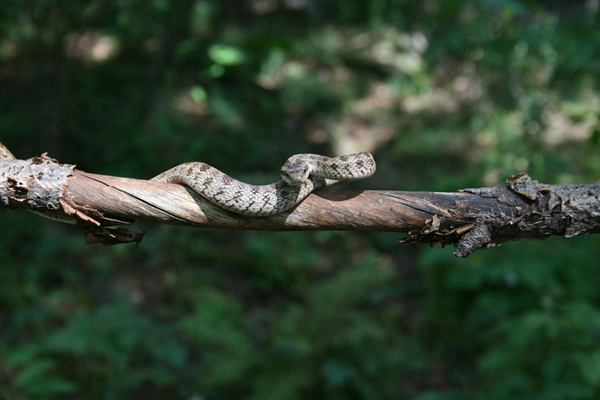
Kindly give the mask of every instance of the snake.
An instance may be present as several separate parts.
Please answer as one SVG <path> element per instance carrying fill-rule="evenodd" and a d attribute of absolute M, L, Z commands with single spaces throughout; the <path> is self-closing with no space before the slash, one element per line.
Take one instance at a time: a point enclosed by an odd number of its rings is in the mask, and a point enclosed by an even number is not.
<path fill-rule="evenodd" d="M 214 167 L 202 162 L 187 162 L 174 167 L 151 179 L 152 181 L 181 184 L 187 186 L 207 200 L 225 210 L 247 216 L 272 216 L 289 210 L 304 200 L 309 194 L 318 189 L 369 177 L 375 173 L 376 167 L 375 161 L 371 153 L 363 152 L 335 157 L 330 157 L 314 154 L 296 154 L 287 159 L 281 169 L 281 180 L 267 185 L 252 185 L 236 180 Z"/>

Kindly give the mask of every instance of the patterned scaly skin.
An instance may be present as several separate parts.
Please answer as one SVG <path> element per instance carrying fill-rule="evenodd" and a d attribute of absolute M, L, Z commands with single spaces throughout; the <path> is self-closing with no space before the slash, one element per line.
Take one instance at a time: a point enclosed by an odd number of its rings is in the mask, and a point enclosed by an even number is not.
<path fill-rule="evenodd" d="M 248 184 L 235 180 L 212 166 L 201 162 L 190 162 L 179 165 L 153 178 L 154 181 L 185 184 L 211 202 L 224 209 L 235 213 L 250 216 L 268 216 L 285 212 L 299 203 L 314 190 L 350 181 L 366 178 L 374 174 L 376 167 L 373 157 L 370 153 L 358 153 L 339 157 L 329 157 L 312 154 L 300 154 L 290 157 L 281 169 L 282 180 L 269 185 L 257 186 Z"/>

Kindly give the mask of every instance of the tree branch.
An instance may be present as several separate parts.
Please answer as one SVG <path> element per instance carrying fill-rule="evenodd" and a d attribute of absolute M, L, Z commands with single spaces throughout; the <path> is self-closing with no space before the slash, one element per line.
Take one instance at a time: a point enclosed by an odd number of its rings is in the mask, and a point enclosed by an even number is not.
<path fill-rule="evenodd" d="M 107 230 L 103 227 L 131 223 L 135 220 L 198 227 L 279 231 L 308 230 L 344 230 L 409 232 L 407 237 L 397 242 L 410 244 L 435 243 L 455 245 L 455 256 L 466 257 L 476 249 L 489 247 L 515 240 L 542 240 L 552 235 L 573 236 L 600 232 L 600 185 L 545 185 L 532 180 L 525 173 L 508 178 L 509 187 L 468 189 L 457 193 L 378 191 L 317 190 L 291 211 L 268 217 L 249 217 L 222 210 L 185 186 L 175 184 L 99 175 L 76 170 L 71 165 L 62 165 L 43 155 L 29 160 L 0 159 L 0 201 L 3 206 L 13 208 L 26 208 L 48 217 L 74 223 L 86 230 L 88 242 L 111 244 L 141 240 L 143 233 L 132 234 L 126 230 Z"/>

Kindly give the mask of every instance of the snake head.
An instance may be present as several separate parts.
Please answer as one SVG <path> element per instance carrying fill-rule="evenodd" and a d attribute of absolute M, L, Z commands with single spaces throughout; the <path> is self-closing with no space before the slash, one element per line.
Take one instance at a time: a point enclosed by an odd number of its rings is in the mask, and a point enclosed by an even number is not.
<path fill-rule="evenodd" d="M 305 162 L 301 162 L 292 160 L 288 160 L 281 169 L 281 175 L 284 181 L 290 185 L 294 185 L 295 186 L 300 185 L 308 180 L 308 177 L 310 173 L 310 168 Z"/>

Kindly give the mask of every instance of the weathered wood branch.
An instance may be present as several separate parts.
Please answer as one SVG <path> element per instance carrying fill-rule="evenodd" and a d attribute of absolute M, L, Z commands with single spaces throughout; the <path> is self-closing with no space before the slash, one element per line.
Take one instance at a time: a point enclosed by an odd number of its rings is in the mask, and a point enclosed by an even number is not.
<path fill-rule="evenodd" d="M 199 227 L 280 231 L 305 230 L 345 230 L 409 232 L 407 237 L 397 242 L 410 244 L 435 243 L 455 245 L 455 255 L 465 257 L 476 249 L 496 246 L 512 240 L 542 240 L 552 235 L 573 236 L 600 232 L 600 185 L 545 185 L 532 180 L 525 174 L 516 175 L 508 179 L 509 187 L 469 189 L 456 193 L 383 191 L 318 190 L 293 209 L 272 217 L 247 217 L 222 210 L 191 190 L 181 185 L 93 174 L 75 170 L 73 166 L 59 164 L 44 155 L 28 160 L 0 159 L 0 204 L 10 208 L 26 208 L 52 218 L 77 224 L 88 232 L 88 241 L 97 241 L 109 244 L 140 240 L 143 234 L 131 234 L 125 230 L 107 230 L 103 227 L 132 223 L 136 220 Z"/>

